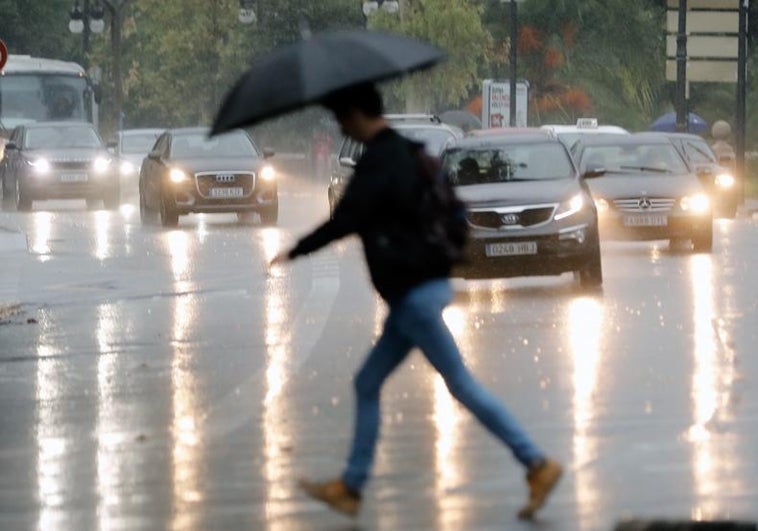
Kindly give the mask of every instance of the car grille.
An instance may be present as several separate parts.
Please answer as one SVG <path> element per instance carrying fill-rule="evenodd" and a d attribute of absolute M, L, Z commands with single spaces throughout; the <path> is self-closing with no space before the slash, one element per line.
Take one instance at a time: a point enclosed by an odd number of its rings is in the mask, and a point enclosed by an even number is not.
<path fill-rule="evenodd" d="M 506 228 L 520 228 L 536 226 L 551 221 L 555 206 L 539 206 L 541 207 L 525 208 L 523 210 L 491 211 L 468 211 L 467 216 L 468 220 L 471 225 L 477 227 L 493 229 Z M 503 219 L 507 216 L 511 218 L 507 222 Z"/>
<path fill-rule="evenodd" d="M 215 172 L 211 173 L 199 173 L 195 175 L 198 191 L 203 198 L 212 198 L 210 190 L 213 188 L 235 188 L 242 187 L 243 191 L 243 196 L 249 196 L 253 191 L 255 184 L 255 172 Z"/>
<path fill-rule="evenodd" d="M 63 160 L 51 160 L 50 164 L 53 169 L 64 170 L 82 170 L 89 169 L 92 163 L 92 161 L 88 159 L 67 159 Z"/>
<path fill-rule="evenodd" d="M 639 197 L 635 198 L 617 199 L 613 201 L 615 208 L 621 211 L 628 212 L 663 212 L 670 211 L 673 207 L 675 203 L 675 199 L 669 198 L 655 198 Z"/>

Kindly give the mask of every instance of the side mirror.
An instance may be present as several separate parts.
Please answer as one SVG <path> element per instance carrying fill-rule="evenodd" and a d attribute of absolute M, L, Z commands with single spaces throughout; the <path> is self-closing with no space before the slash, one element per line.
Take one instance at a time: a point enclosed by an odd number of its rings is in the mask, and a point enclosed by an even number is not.
<path fill-rule="evenodd" d="M 263 148 L 263 155 L 264 159 L 272 158 L 275 154 L 275 150 L 271 148 Z"/>
<path fill-rule="evenodd" d="M 9 142 L 4 146 L 5 151 L 16 150 L 18 149 L 18 146 L 13 142 Z"/>
<path fill-rule="evenodd" d="M 159 150 L 153 150 L 148 154 L 148 158 L 152 160 L 160 160 L 162 156 L 162 152 Z"/>
<path fill-rule="evenodd" d="M 592 168 L 588 168 L 582 175 L 583 178 L 588 179 L 600 177 L 606 175 L 606 169 L 603 167 L 594 167 Z"/>
<path fill-rule="evenodd" d="M 350 157 L 340 157 L 339 162 L 340 166 L 344 167 L 353 168 L 356 166 L 356 162 Z"/>

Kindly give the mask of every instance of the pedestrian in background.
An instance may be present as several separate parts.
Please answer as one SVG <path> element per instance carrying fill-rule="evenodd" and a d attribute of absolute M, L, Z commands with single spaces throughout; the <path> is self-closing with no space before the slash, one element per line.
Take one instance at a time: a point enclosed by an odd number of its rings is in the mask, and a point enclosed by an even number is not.
<path fill-rule="evenodd" d="M 448 278 L 453 264 L 444 260 L 428 261 L 423 268 L 409 266 L 401 254 L 404 250 L 392 244 L 398 238 L 415 232 L 411 229 L 417 218 L 419 191 L 425 182 L 420 175 L 417 152 L 424 147 L 405 139 L 389 127 L 383 116 L 382 100 L 375 86 L 367 84 L 345 89 L 327 97 L 323 103 L 335 116 L 344 134 L 366 145 L 365 153 L 355 167 L 354 175 L 332 218 L 303 238 L 291 249 L 276 256 L 271 262 L 272 266 L 312 253 L 333 241 L 354 233 L 361 238 L 372 282 L 390 309 L 381 335 L 356 375 L 354 382 L 357 401 L 354 434 L 346 466 L 340 477 L 324 482 L 301 481 L 301 487 L 311 496 L 348 515 L 357 515 L 361 502 L 361 494 L 370 474 L 380 427 L 380 392 L 384 382 L 414 347 L 418 347 L 430 363 L 441 375 L 451 393 L 496 437 L 511 449 L 516 459 L 527 469 L 528 501 L 518 514 L 522 518 L 531 518 L 544 503 L 561 476 L 561 464 L 549 458 L 534 444 L 515 419 L 498 400 L 476 381 L 464 364 L 460 353 L 442 317 L 442 312 L 452 299 L 452 290 Z"/>

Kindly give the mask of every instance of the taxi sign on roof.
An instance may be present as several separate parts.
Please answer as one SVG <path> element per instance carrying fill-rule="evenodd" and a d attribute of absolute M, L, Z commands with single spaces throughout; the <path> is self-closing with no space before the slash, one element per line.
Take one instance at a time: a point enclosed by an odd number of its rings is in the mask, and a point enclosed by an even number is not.
<path fill-rule="evenodd" d="M 576 124 L 577 128 L 586 129 L 598 129 L 598 120 L 595 118 L 579 118 Z"/>

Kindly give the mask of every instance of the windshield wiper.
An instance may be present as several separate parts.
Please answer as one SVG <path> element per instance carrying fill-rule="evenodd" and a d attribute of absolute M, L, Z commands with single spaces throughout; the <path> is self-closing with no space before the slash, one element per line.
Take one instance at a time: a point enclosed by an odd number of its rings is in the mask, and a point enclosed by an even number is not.
<path fill-rule="evenodd" d="M 672 173 L 671 170 L 665 168 L 646 166 L 620 166 L 620 169 L 625 170 L 633 170 L 646 172 L 663 173 Z"/>

